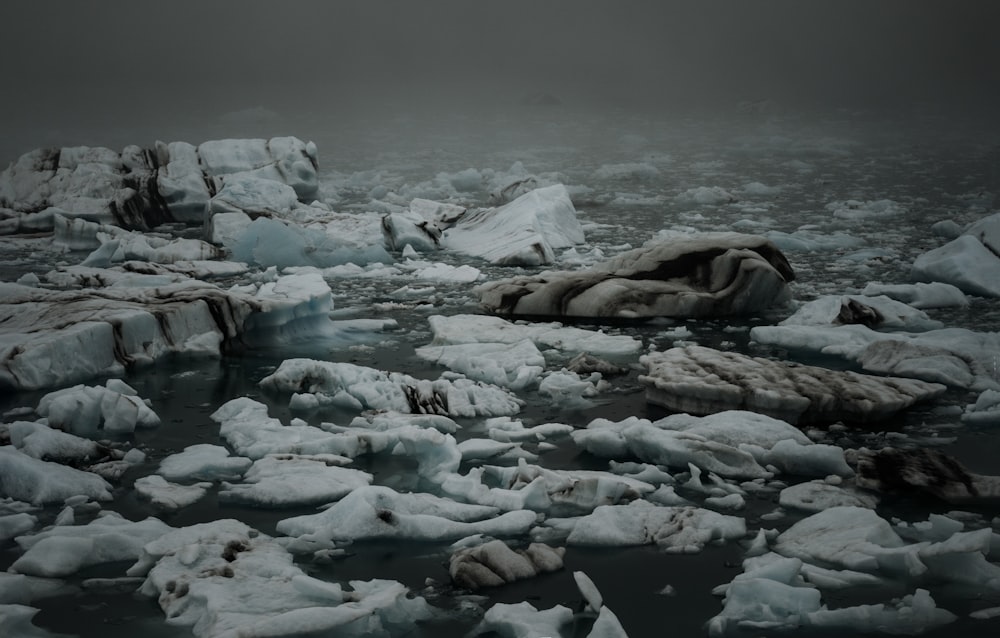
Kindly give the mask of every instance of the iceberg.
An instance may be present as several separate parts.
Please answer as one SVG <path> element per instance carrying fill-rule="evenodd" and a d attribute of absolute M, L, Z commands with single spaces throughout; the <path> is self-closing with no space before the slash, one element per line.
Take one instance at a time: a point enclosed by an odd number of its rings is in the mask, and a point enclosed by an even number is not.
<path fill-rule="evenodd" d="M 781 251 L 766 238 L 736 233 L 703 233 L 681 239 L 677 238 L 652 242 L 583 271 L 548 272 L 531 276 L 521 276 L 482 284 L 476 288 L 482 306 L 492 313 L 526 316 L 611 317 L 624 318 L 651 317 L 708 317 L 750 314 L 787 302 L 791 296 L 786 284 L 794 279 L 794 273 Z"/>

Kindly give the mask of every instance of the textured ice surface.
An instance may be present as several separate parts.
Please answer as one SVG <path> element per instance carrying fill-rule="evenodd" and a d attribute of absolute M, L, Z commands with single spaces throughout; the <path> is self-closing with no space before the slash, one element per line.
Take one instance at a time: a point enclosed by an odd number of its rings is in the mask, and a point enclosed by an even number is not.
<path fill-rule="evenodd" d="M 253 463 L 250 458 L 231 456 L 229 450 L 222 446 L 211 444 L 196 444 L 187 447 L 181 452 L 168 456 L 161 461 L 157 473 L 170 481 L 178 482 L 231 480 L 240 479 Z"/>
<path fill-rule="evenodd" d="M 58 503 L 75 496 L 82 496 L 101 501 L 112 500 L 111 485 L 98 475 L 56 463 L 36 459 L 21 452 L 12 446 L 0 446 L 0 483 L 3 487 L 3 496 L 36 504 Z"/>
<path fill-rule="evenodd" d="M 707 317 L 752 314 L 786 302 L 791 297 L 786 283 L 794 279 L 794 273 L 781 251 L 766 238 L 736 233 L 704 233 L 681 239 L 655 241 L 582 271 L 551 272 L 521 276 L 480 285 L 477 289 L 482 305 L 491 312 L 505 315 L 633 318 L 640 317 Z"/>
<path fill-rule="evenodd" d="M 137 559 L 144 544 L 159 537 L 173 529 L 158 519 L 150 517 L 138 522 L 132 522 L 113 512 L 106 512 L 86 525 L 59 525 L 33 535 L 19 537 L 17 541 L 23 552 L 11 567 L 11 571 L 34 576 L 57 577 L 70 575 L 88 566 Z"/>
<path fill-rule="evenodd" d="M 372 475 L 356 469 L 338 467 L 343 458 L 329 455 L 275 455 L 256 460 L 238 483 L 224 482 L 219 493 L 219 501 L 240 503 L 262 507 L 281 507 L 327 503 L 340 499 L 357 488 L 369 485 L 373 479 Z"/>
<path fill-rule="evenodd" d="M 587 352 L 601 356 L 630 355 L 639 351 L 643 345 L 638 339 L 624 335 L 610 335 L 600 331 L 588 330 L 558 323 L 513 323 L 498 317 L 479 315 L 458 314 L 449 316 L 433 315 L 427 318 L 435 338 L 433 345 L 484 343 L 501 343 L 512 345 L 528 340 L 537 346 L 573 353 Z"/>
<path fill-rule="evenodd" d="M 140 592 L 155 599 L 171 624 L 187 627 L 198 637 L 276 636 L 335 632 L 338 636 L 359 636 L 391 634 L 414 622 L 430 617 L 431 611 L 422 598 L 410 596 L 408 590 L 398 582 L 379 580 L 350 582 L 350 589 L 309 576 L 293 563 L 292 556 L 273 539 L 229 518 L 176 530 L 146 544 L 138 561 L 129 571 L 130 575 L 146 576 Z"/>
<path fill-rule="evenodd" d="M 556 250 L 584 242 L 584 233 L 576 216 L 576 212 L 565 186 L 553 185 L 528 192 L 499 208 L 466 212 L 455 225 L 445 230 L 440 241 L 446 249 L 501 265 L 539 265 L 551 263 L 554 259 Z"/>
<path fill-rule="evenodd" d="M 457 586 L 472 590 L 501 585 L 515 581 L 534 577 L 540 573 L 562 569 L 565 548 L 555 548 L 539 543 L 533 543 L 524 549 L 515 550 L 502 541 L 493 540 L 474 547 L 458 549 L 449 559 L 449 574 L 452 580 Z"/>
<path fill-rule="evenodd" d="M 36 412 L 47 419 L 48 425 L 79 434 L 95 434 L 100 430 L 110 433 L 131 433 L 138 427 L 154 427 L 160 425 L 160 419 L 144 401 L 138 397 L 135 390 L 120 380 L 112 379 L 103 386 L 88 386 L 80 385 L 46 394 L 39 402 Z"/>
<path fill-rule="evenodd" d="M 647 387 L 647 400 L 675 411 L 703 414 L 732 409 L 757 411 L 792 422 L 831 422 L 839 420 L 865 422 L 883 419 L 920 401 L 936 397 L 945 391 L 945 386 L 904 378 L 880 377 L 811 366 L 797 365 L 696 346 L 689 346 L 645 355 L 639 360 L 646 365 L 649 372 L 639 378 Z"/>
<path fill-rule="evenodd" d="M 292 399 L 292 407 L 312 407 L 332 404 L 357 409 L 387 409 L 402 412 L 440 414 L 452 416 L 494 416 L 516 414 L 521 408 L 520 400 L 502 388 L 461 378 L 450 380 L 443 378 L 434 381 L 417 379 L 408 375 L 350 364 L 304 359 L 286 359 L 277 370 L 260 382 L 262 387 L 279 391 L 296 393 Z"/>

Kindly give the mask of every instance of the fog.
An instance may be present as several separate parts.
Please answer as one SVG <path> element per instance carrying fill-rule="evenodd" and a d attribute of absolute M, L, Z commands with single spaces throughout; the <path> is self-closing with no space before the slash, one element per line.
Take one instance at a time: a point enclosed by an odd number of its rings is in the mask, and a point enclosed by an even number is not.
<path fill-rule="evenodd" d="M 727 112 L 740 102 L 767 100 L 787 110 L 877 109 L 905 116 L 916 109 L 946 109 L 959 118 L 989 117 L 1000 104 L 1000 5 L 991 2 L 902 0 L 645 1 L 470 2 L 466 0 L 294 2 L 233 1 L 153 3 L 107 0 L 95 4 L 71 1 L 2 3 L 4 84 L 0 108 L 0 162 L 40 145 L 149 143 L 212 122 L 230 112 L 257 107 L 293 120 L 347 127 L 395 117 L 431 117 L 443 125 L 457 118 L 509 116 L 533 96 L 549 96 L 567 109 L 596 111 L 616 109 L 658 113 Z"/>

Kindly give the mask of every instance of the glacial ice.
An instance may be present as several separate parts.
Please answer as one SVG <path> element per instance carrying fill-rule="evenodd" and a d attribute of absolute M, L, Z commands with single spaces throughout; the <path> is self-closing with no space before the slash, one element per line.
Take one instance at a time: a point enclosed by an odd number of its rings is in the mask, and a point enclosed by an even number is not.
<path fill-rule="evenodd" d="M 340 542 L 379 539 L 440 540 L 456 539 L 476 534 L 482 534 L 500 537 L 521 536 L 536 522 L 536 513 L 522 510 L 499 513 L 496 508 L 461 503 L 423 493 L 403 494 L 383 486 L 369 486 L 357 489 L 321 513 L 284 519 L 278 522 L 276 529 L 283 534 L 305 541 L 324 545 Z"/>
<path fill-rule="evenodd" d="M 791 296 L 786 284 L 794 278 L 794 273 L 781 251 L 766 238 L 738 233 L 701 233 L 686 237 L 653 241 L 583 271 L 550 272 L 493 281 L 476 287 L 482 304 L 488 311 L 500 314 L 527 316 L 611 317 L 625 318 L 648 317 L 708 317 L 750 314 L 787 302 Z"/>
<path fill-rule="evenodd" d="M 138 522 L 132 522 L 113 512 L 102 512 L 96 519 L 85 525 L 59 525 L 33 535 L 21 536 L 15 539 L 23 552 L 12 565 L 10 569 L 15 572 L 34 576 L 51 577 L 62 577 L 70 575 L 88 566 L 137 559 L 146 543 L 160 537 L 173 529 L 155 517 L 150 517 Z"/>
<path fill-rule="evenodd" d="M 847 420 L 858 422 L 877 421 L 921 401 L 940 395 L 945 391 L 945 386 L 905 378 L 864 375 L 848 371 L 837 371 L 813 366 L 797 365 L 697 346 L 689 346 L 645 355 L 639 359 L 649 371 L 638 379 L 647 386 L 646 400 L 675 411 L 703 414 L 732 409 L 758 411 L 793 423 L 824 422 Z"/>
<path fill-rule="evenodd" d="M 107 501 L 112 499 L 111 485 L 101 477 L 93 473 L 79 470 L 61 464 L 35 459 L 21 452 L 11 445 L 0 446 L 0 483 L 3 487 L 3 495 L 17 500 L 29 502 L 37 505 L 59 503 L 70 497 L 82 495 L 95 500 Z"/>
<path fill-rule="evenodd" d="M 401 583 L 386 580 L 350 581 L 350 589 L 309 576 L 293 563 L 292 555 L 272 538 L 235 520 L 222 519 L 172 531 L 145 545 L 139 558 L 129 571 L 129 575 L 146 577 L 139 592 L 156 599 L 170 624 L 187 627 L 199 638 L 222 638 L 278 636 L 298 633 L 315 634 L 334 632 L 339 636 L 383 635 L 431 617 L 433 612 L 422 597 L 411 597 Z"/>
<path fill-rule="evenodd" d="M 348 363 L 339 363 L 306 359 L 286 359 L 275 372 L 260 381 L 262 387 L 283 392 L 294 392 L 291 404 L 305 406 L 333 404 L 356 409 L 389 409 L 401 412 L 440 414 L 451 416 L 494 416 L 515 414 L 521 410 L 520 400 L 502 388 L 462 378 L 451 380 L 443 378 L 434 381 L 417 379 L 401 373 L 387 372 Z"/>
<path fill-rule="evenodd" d="M 204 443 L 187 446 L 183 451 L 168 456 L 161 460 L 157 473 L 169 481 L 180 482 L 235 480 L 241 478 L 253 463 L 250 458 L 230 456 L 229 450 L 222 446 Z"/>
<path fill-rule="evenodd" d="M 288 333 L 304 336 L 332 336 L 336 331 L 328 315 L 333 306 L 329 288 L 318 273 L 288 275 L 251 293 L 227 292 L 214 285 L 195 280 L 148 288 L 112 287 L 79 291 L 56 291 L 0 282 L 0 385 L 25 389 L 35 389 L 63 385 L 102 375 L 120 376 L 127 366 L 152 362 L 171 353 L 217 357 L 227 343 L 242 339 L 251 346 L 279 342 Z"/>
<path fill-rule="evenodd" d="M 531 341 L 535 346 L 554 349 L 570 353 L 581 353 L 586 352 L 600 356 L 625 356 L 638 352 L 642 346 L 641 341 L 627 335 L 610 335 L 603 332 L 562 325 L 556 322 L 546 323 L 536 323 L 510 322 L 498 317 L 482 315 L 457 314 L 448 316 L 434 314 L 427 319 L 435 337 L 431 345 L 450 345 L 492 343 L 515 345 L 526 340 Z"/>
<path fill-rule="evenodd" d="M 220 502 L 231 502 L 262 507 L 285 507 L 328 503 L 341 499 L 355 489 L 371 484 L 374 478 L 371 474 L 356 469 L 339 467 L 342 458 L 329 455 L 270 455 L 255 461 L 238 482 L 223 482 L 219 494 Z"/>
<path fill-rule="evenodd" d="M 111 378 L 104 386 L 89 386 L 79 385 L 49 393 L 43 396 L 35 410 L 39 415 L 47 418 L 48 425 L 76 434 L 94 435 L 101 430 L 107 433 L 131 433 L 138 427 L 145 428 L 159 426 L 160 419 L 143 399 L 139 398 L 135 390 L 120 380 Z"/>
<path fill-rule="evenodd" d="M 169 511 L 184 508 L 202 499 L 213 485 L 209 482 L 199 482 L 188 485 L 183 485 L 169 482 L 160 475 L 154 474 L 135 479 L 133 486 L 135 491 L 142 497 L 150 501 L 154 506 Z"/>
<path fill-rule="evenodd" d="M 486 587 L 493 587 L 524 579 L 535 577 L 540 573 L 562 569 L 565 548 L 553 548 L 541 543 L 533 543 L 524 549 L 515 550 L 501 540 L 495 540 L 471 547 L 461 548 L 449 557 L 449 574 L 452 580 L 457 586 L 474 591 Z"/>
<path fill-rule="evenodd" d="M 568 192 L 561 184 L 533 190 L 498 208 L 467 212 L 452 226 L 444 231 L 440 241 L 446 249 L 501 265 L 539 265 L 551 263 L 554 259 L 556 250 L 583 243 L 584 234 Z"/>

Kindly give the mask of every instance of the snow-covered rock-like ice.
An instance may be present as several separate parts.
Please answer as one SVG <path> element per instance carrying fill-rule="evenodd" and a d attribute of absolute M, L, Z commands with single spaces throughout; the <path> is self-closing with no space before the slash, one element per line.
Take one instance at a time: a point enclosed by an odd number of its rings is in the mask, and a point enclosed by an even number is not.
<path fill-rule="evenodd" d="M 466 212 L 454 225 L 444 231 L 440 243 L 446 249 L 501 265 L 539 265 L 551 263 L 555 258 L 555 250 L 583 243 L 584 234 L 568 192 L 561 184 L 533 190 L 498 208 Z"/>
<path fill-rule="evenodd" d="M 500 314 L 535 316 L 622 317 L 702 317 L 736 315 L 758 312 L 790 300 L 787 282 L 794 280 L 794 273 L 781 251 L 766 238 L 736 233 L 705 233 L 655 241 L 582 271 L 549 272 L 531 276 L 522 276 L 481 284 L 476 290 L 485 309 Z"/>
<path fill-rule="evenodd" d="M 503 585 L 515 581 L 534 577 L 541 573 L 562 569 L 565 548 L 554 548 L 541 543 L 533 543 L 524 549 L 515 550 L 502 541 L 495 540 L 473 547 L 460 549 L 451 555 L 449 562 L 449 574 L 452 580 L 457 586 L 472 590 Z"/>
<path fill-rule="evenodd" d="M 262 387 L 279 391 L 296 393 L 292 399 L 292 407 L 307 407 L 334 404 L 356 409 L 389 409 L 401 412 L 437 414 L 452 416 L 498 416 L 516 414 L 522 406 L 516 397 L 500 387 L 460 378 L 452 380 L 442 378 L 434 381 L 417 379 L 401 373 L 383 371 L 347 363 L 339 363 L 306 359 L 288 359 L 273 373 L 259 382 Z"/>
<path fill-rule="evenodd" d="M 541 612 L 528 602 L 522 602 L 516 604 L 496 603 L 485 613 L 482 620 L 473 630 L 471 635 L 490 634 L 508 638 L 554 637 L 563 635 L 562 628 L 573 621 L 573 613 L 569 608 L 559 605 Z"/>
<path fill-rule="evenodd" d="M 846 506 L 852 506 L 874 508 L 879 499 L 874 495 L 856 490 L 851 490 L 819 480 L 814 480 L 787 487 L 780 492 L 778 501 L 780 506 L 786 508 L 794 508 L 814 512 L 822 511 L 831 507 Z"/>
<path fill-rule="evenodd" d="M 918 402 L 938 396 L 946 390 L 944 386 L 910 379 L 874 376 L 769 360 L 697 346 L 688 346 L 644 355 L 640 360 L 649 371 L 638 378 L 647 388 L 647 400 L 675 411 L 704 414 L 733 409 L 745 409 L 770 415 L 792 423 L 847 421 L 870 422 L 885 418 Z"/>
<path fill-rule="evenodd" d="M 21 452 L 36 459 L 76 465 L 97 462 L 108 455 L 109 449 L 93 440 L 81 437 L 52 428 L 42 422 L 16 421 L 9 424 L 0 425 L 0 433 L 6 432 L 12 445 Z"/>

